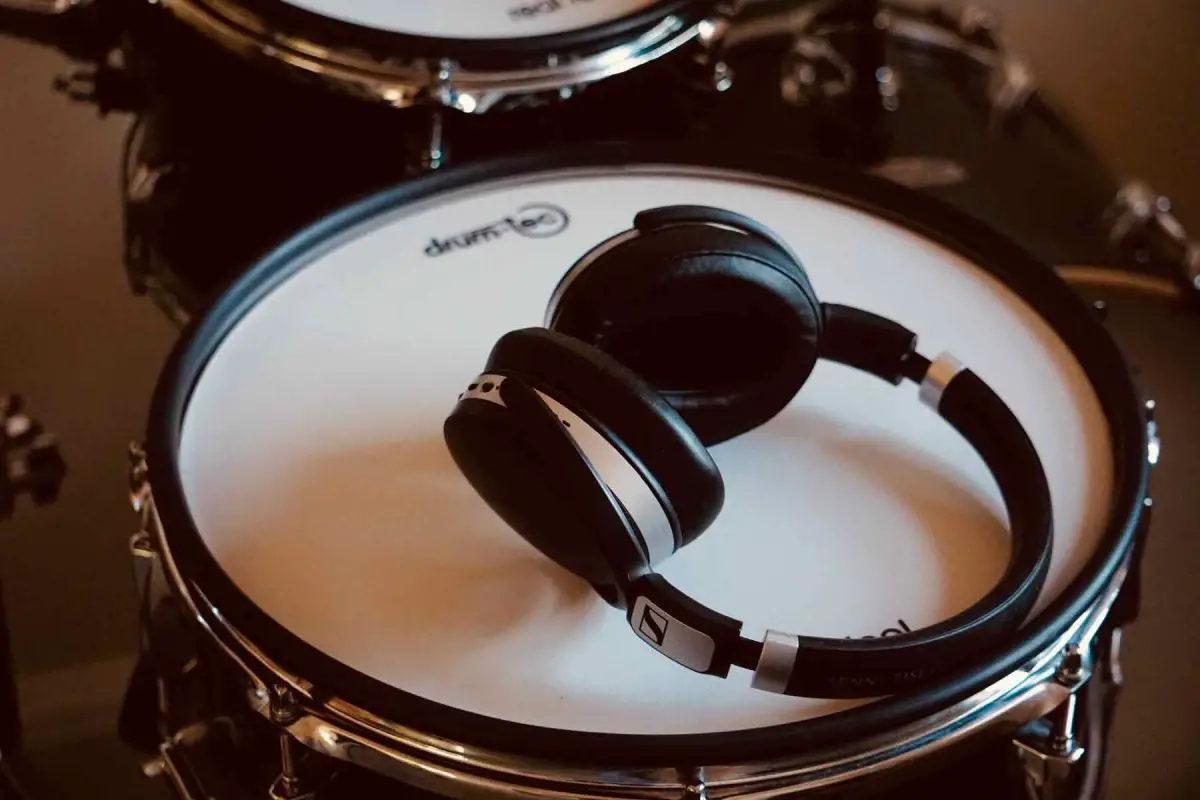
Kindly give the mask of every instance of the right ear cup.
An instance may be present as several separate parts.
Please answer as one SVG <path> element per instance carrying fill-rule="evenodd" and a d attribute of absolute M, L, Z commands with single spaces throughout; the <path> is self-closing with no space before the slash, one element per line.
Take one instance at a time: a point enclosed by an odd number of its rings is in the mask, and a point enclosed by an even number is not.
<path fill-rule="evenodd" d="M 820 305 L 803 269 L 790 254 L 767 239 L 712 224 L 678 224 L 647 231 L 604 252 L 563 287 L 551 319 L 551 328 L 594 345 L 629 367 L 667 399 L 706 444 L 711 445 L 750 430 L 774 416 L 794 397 L 815 366 L 823 323 Z"/>
<path fill-rule="evenodd" d="M 635 373 L 609 355 L 574 338 L 540 327 L 509 332 L 496 343 L 489 358 L 487 371 L 503 374 L 512 374 L 563 403 L 601 431 L 661 487 L 661 491 L 678 522 L 683 545 L 691 541 L 712 523 L 724 503 L 724 486 L 718 468 L 704 445 L 672 406 Z"/>

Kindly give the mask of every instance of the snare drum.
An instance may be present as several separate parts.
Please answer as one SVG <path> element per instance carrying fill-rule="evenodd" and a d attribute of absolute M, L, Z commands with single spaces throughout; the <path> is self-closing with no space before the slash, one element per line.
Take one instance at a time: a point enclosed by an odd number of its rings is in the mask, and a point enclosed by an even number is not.
<path fill-rule="evenodd" d="M 1074 734 L 1079 687 L 1100 685 L 1109 632 L 1129 616 L 1120 606 L 1135 544 L 1148 519 L 1149 432 L 1143 408 L 1121 356 L 1094 313 L 1046 268 L 1008 240 L 953 209 L 886 181 L 824 165 L 739 154 L 618 144 L 486 162 L 417 179 L 339 212 L 290 240 L 238 280 L 184 335 L 160 375 L 144 456 L 134 464 L 134 497 L 147 529 L 138 549 L 153 554 L 167 585 L 268 735 L 281 790 L 322 792 L 342 764 L 365 780 L 396 781 L 452 796 L 688 798 L 780 795 L 849 787 L 871 792 L 972 753 L 995 766 L 984 792 L 1028 781 L 1049 783 L 1079 758 Z M 502 331 L 539 323 L 556 283 L 573 261 L 646 208 L 681 203 L 715 205 L 749 215 L 783 235 L 825 297 L 882 313 L 918 331 L 924 350 L 950 349 L 994 387 L 1028 430 L 1044 464 L 1055 507 L 1054 559 L 1043 595 L 1021 632 L 969 666 L 914 694 L 863 701 L 816 700 L 751 691 L 746 680 L 717 681 L 683 670 L 641 643 L 593 590 L 536 553 L 491 512 L 453 466 L 440 432 L 462 383 Z M 838 637 L 888 636 L 935 623 L 972 604 L 991 587 L 1008 561 L 1000 495 L 981 459 L 918 402 L 896 402 L 894 387 L 824 362 L 798 398 L 767 425 L 713 449 L 727 485 L 725 511 L 708 534 L 664 566 L 670 581 L 758 624 Z M 173 754 L 228 721 L 170 732 L 161 766 L 178 773 Z"/>

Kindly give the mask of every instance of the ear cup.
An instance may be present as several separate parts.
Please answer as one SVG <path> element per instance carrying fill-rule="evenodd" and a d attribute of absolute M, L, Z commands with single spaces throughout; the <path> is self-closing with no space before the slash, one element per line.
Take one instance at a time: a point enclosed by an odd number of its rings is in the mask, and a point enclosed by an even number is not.
<path fill-rule="evenodd" d="M 603 254 L 565 287 L 553 312 L 551 328 L 602 349 L 638 374 L 678 411 L 707 446 L 739 435 L 767 421 L 786 406 L 810 374 L 817 360 L 822 321 L 820 305 L 804 270 L 791 256 L 760 238 L 710 225 L 688 224 L 648 232 Z"/>
<path fill-rule="evenodd" d="M 656 481 L 678 521 L 683 545 L 691 541 L 710 525 L 723 506 L 724 488 L 720 473 L 704 445 L 675 410 L 632 371 L 608 355 L 566 335 L 537 327 L 509 332 L 498 341 L 490 354 L 488 372 L 516 375 L 530 385 L 555 398 L 600 431 Z"/>

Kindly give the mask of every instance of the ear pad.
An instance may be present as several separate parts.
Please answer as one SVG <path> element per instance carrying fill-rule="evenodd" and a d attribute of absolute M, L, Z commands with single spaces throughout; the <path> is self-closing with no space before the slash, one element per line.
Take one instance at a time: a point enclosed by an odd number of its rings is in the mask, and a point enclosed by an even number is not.
<path fill-rule="evenodd" d="M 498 341 L 490 355 L 487 372 L 513 374 L 567 406 L 601 432 L 656 481 L 674 513 L 682 535 L 681 545 L 688 543 L 709 526 L 722 507 L 725 491 L 720 473 L 705 447 L 671 406 L 634 373 L 608 355 L 570 337 L 540 327 L 509 332 Z"/>
<path fill-rule="evenodd" d="M 822 318 L 819 302 L 803 269 L 791 256 L 757 237 L 709 225 L 678 225 L 645 233 L 604 253 L 565 288 L 552 315 L 551 328 L 594 345 L 629 367 L 666 398 L 708 446 L 757 427 L 783 409 L 808 377 L 817 361 Z"/>

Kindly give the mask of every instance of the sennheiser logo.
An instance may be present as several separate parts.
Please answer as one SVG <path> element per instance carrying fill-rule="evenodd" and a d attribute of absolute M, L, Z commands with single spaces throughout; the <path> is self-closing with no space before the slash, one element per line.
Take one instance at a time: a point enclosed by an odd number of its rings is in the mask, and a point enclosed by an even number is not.
<path fill-rule="evenodd" d="M 501 219 L 465 232 L 443 238 L 433 237 L 423 251 L 430 257 L 438 257 L 455 250 L 463 250 L 497 240 L 512 232 L 524 237 L 537 239 L 553 237 L 568 228 L 569 217 L 566 211 L 558 206 L 542 203 L 531 203 L 520 207 L 513 215 L 507 215 Z"/>
<path fill-rule="evenodd" d="M 663 646 L 669 622 L 667 618 L 653 609 L 649 604 L 644 607 L 638 630 L 650 641 L 659 647 Z"/>

